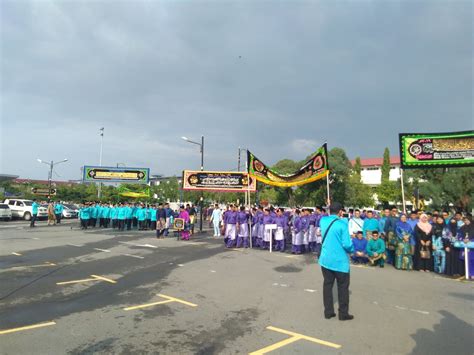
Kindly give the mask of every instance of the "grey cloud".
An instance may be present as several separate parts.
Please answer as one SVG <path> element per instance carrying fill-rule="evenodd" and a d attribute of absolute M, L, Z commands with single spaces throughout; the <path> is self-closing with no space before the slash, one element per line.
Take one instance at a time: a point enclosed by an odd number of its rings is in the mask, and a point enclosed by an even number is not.
<path fill-rule="evenodd" d="M 180 140 L 183 135 L 198 139 L 202 133 L 206 136 L 206 168 L 227 169 L 236 167 L 237 146 L 247 147 L 262 159 L 271 163 L 286 157 L 301 160 L 308 154 L 295 149 L 295 142 L 328 142 L 329 147 L 342 146 L 350 156 L 380 156 L 387 145 L 396 154 L 398 131 L 443 131 L 472 129 L 472 4 L 468 1 L 446 2 L 439 1 L 297 2 L 204 1 L 190 2 L 153 1 L 88 2 L 2 1 L 1 6 L 2 91 L 1 124 L 1 171 L 32 177 L 45 177 L 44 168 L 34 161 L 39 154 L 44 159 L 69 157 L 71 162 L 58 168 L 65 178 L 77 178 L 80 165 L 98 163 L 99 128 L 105 125 L 104 163 L 112 165 L 118 162 L 151 167 L 154 173 L 175 174 L 186 168 L 199 168 L 199 149 Z M 12 149 L 19 136 L 29 144 Z"/>

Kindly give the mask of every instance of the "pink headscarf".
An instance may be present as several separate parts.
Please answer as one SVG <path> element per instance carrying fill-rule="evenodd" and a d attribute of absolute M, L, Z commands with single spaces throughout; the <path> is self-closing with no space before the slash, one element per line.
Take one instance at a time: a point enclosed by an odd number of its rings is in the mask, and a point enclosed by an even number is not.
<path fill-rule="evenodd" d="M 417 225 L 421 230 L 427 234 L 429 234 L 430 233 L 432 229 L 432 225 L 428 222 L 428 216 L 424 213 L 422 213 L 418 222 Z"/>

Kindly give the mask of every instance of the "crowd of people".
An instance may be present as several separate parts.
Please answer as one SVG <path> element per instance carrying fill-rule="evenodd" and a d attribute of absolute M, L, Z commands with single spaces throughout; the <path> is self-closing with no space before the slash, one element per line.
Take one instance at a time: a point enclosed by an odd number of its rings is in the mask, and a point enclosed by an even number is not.
<path fill-rule="evenodd" d="M 474 242 L 474 231 L 471 214 L 458 211 L 452 214 L 448 211 L 412 211 L 408 214 L 402 213 L 396 206 L 379 212 L 355 209 L 341 210 L 338 217 L 347 221 L 347 231 L 353 244 L 353 252 L 350 256 L 351 263 L 355 264 L 376 266 L 383 268 L 387 263 L 400 270 L 415 270 L 423 272 L 434 272 L 451 276 L 464 275 L 465 251 L 457 244 Z M 257 206 L 251 209 L 236 205 L 221 206 L 217 204 L 204 210 L 204 216 L 208 221 L 215 237 L 222 237 L 227 248 L 256 248 L 269 251 L 270 245 L 274 251 L 289 252 L 294 254 L 313 253 L 319 257 L 323 237 L 321 234 L 320 219 L 328 214 L 325 207 L 295 209 Z M 138 203 L 124 203 L 114 204 L 87 202 L 81 208 L 79 214 L 82 229 L 99 227 L 116 229 L 120 231 L 136 229 L 156 231 L 156 238 L 168 236 L 176 218 L 182 219 L 182 225 L 179 229 L 180 237 L 187 241 L 193 233 L 197 215 L 197 209 L 189 204 L 180 206 L 179 210 L 173 210 L 169 204 L 149 205 Z M 474 276 L 474 250 L 468 254 L 469 274 Z M 50 204 L 54 216 L 59 210 L 59 205 Z"/>
<path fill-rule="evenodd" d="M 464 249 L 459 246 L 459 242 L 469 243 L 474 241 L 474 231 L 471 214 L 458 212 L 451 215 L 448 211 L 434 212 L 413 211 L 406 215 L 393 206 L 378 213 L 371 210 L 341 210 L 339 217 L 347 220 L 347 232 L 350 236 L 355 250 L 350 256 L 352 263 L 384 267 L 386 263 L 400 270 L 415 270 L 423 272 L 434 272 L 451 276 L 464 275 Z M 207 210 L 207 217 L 212 225 L 215 237 L 223 236 L 227 248 L 246 248 L 250 247 L 268 250 L 271 243 L 273 250 L 283 252 L 291 250 L 293 254 L 311 253 L 320 254 L 322 240 L 320 224 L 321 218 L 327 214 L 324 207 L 294 209 L 254 207 L 250 210 L 232 204 L 222 210 L 216 205 Z M 474 276 L 474 250 L 468 254 L 469 274 Z"/>
<path fill-rule="evenodd" d="M 86 202 L 81 207 L 79 211 L 79 216 L 81 229 L 96 228 L 112 228 L 120 231 L 136 229 L 141 231 L 148 230 L 156 231 L 156 238 L 162 238 L 168 235 L 175 218 L 182 218 L 185 222 L 185 229 L 183 229 L 181 234 L 183 239 L 189 239 L 190 235 L 194 234 L 194 227 L 197 213 L 195 207 L 189 204 L 181 206 L 178 212 L 173 210 L 168 203 L 147 205 L 142 203 L 122 203 L 114 204 L 95 202 Z"/>

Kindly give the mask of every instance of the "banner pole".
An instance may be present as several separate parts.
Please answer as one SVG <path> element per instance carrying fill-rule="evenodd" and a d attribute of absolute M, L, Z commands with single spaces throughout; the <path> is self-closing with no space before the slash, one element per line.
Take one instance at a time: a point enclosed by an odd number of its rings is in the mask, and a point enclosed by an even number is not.
<path fill-rule="evenodd" d="M 406 204 L 405 199 L 404 186 L 403 169 L 404 168 L 400 168 L 401 186 L 402 199 L 402 203 L 403 213 L 406 213 Z"/>
<path fill-rule="evenodd" d="M 329 174 L 329 170 L 326 176 L 327 186 L 327 203 L 329 206 L 330 202 L 330 189 Z"/>
<path fill-rule="evenodd" d="M 248 171 L 248 153 L 247 156 L 246 166 L 247 176 L 247 185 L 246 198 L 248 193 L 248 199 L 247 199 L 249 211 L 249 217 L 248 224 L 249 236 L 250 248 L 253 248 L 252 241 L 252 218 L 250 197 L 250 175 Z"/>

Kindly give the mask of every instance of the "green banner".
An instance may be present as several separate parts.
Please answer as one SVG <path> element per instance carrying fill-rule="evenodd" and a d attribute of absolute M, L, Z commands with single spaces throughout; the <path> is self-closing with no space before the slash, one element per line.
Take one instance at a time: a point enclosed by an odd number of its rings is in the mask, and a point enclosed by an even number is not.
<path fill-rule="evenodd" d="M 474 131 L 470 131 L 443 133 L 403 133 L 399 134 L 400 161 L 401 167 L 405 169 L 424 168 L 463 167 L 474 166 Z"/>

